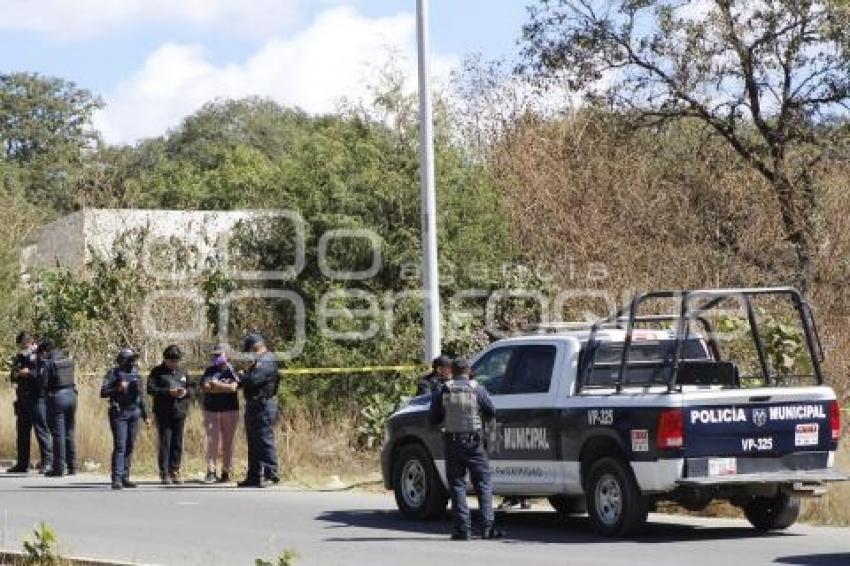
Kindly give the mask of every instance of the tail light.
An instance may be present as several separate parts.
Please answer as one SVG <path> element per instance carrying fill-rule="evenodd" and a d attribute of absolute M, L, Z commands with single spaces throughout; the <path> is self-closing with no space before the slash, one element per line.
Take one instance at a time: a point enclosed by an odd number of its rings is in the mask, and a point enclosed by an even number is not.
<path fill-rule="evenodd" d="M 829 418 L 832 437 L 832 441 L 839 441 L 841 434 L 841 413 L 839 405 L 835 399 L 829 402 Z"/>
<path fill-rule="evenodd" d="M 681 448 L 684 446 L 684 418 L 682 409 L 664 409 L 660 414 L 658 423 L 657 442 L 657 447 L 662 450 L 666 449 Z"/>

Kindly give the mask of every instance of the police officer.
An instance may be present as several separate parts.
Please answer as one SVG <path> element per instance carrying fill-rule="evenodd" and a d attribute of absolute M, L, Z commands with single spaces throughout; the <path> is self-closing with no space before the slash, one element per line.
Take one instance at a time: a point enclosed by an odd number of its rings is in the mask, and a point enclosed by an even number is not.
<path fill-rule="evenodd" d="M 138 423 L 140 418 L 144 420 L 145 424 L 149 424 L 140 375 L 136 366 L 138 355 L 130 347 L 120 351 L 116 359 L 116 366 L 109 371 L 104 378 L 100 395 L 109 400 L 109 419 L 113 439 L 112 464 L 112 489 L 135 488 L 136 484 L 129 480 L 133 450 L 139 427 Z"/>
<path fill-rule="evenodd" d="M 37 349 L 40 370 L 43 374 L 47 389 L 47 408 L 48 422 L 52 437 L 53 446 L 51 470 L 46 475 L 61 478 L 66 472 L 73 476 L 76 472 L 75 425 L 75 416 L 77 405 L 77 392 L 75 387 L 74 362 L 55 347 L 50 340 L 44 339 L 39 342 Z"/>
<path fill-rule="evenodd" d="M 50 437 L 47 421 L 46 398 L 46 387 L 39 374 L 35 338 L 26 332 L 20 332 L 16 339 L 19 351 L 14 360 L 11 375 L 11 381 L 16 387 L 16 400 L 14 405 L 16 417 L 17 437 L 17 463 L 7 472 L 24 473 L 28 471 L 30 463 L 31 431 L 34 430 L 40 451 L 41 459 L 41 471 L 45 473 L 49 472 L 52 459 Z"/>
<path fill-rule="evenodd" d="M 483 443 L 483 420 L 495 419 L 495 409 L 486 390 L 471 379 L 471 366 L 465 358 L 458 358 L 453 363 L 453 377 L 432 394 L 430 417 L 433 424 L 442 424 L 446 461 L 446 476 L 449 484 L 453 515 L 453 527 L 452 540 L 470 540 L 471 521 L 466 498 L 465 476 L 468 470 L 473 485 L 478 494 L 480 512 L 482 517 L 481 536 L 486 539 L 502 537 L 503 533 L 495 528 L 490 464 Z"/>
<path fill-rule="evenodd" d="M 421 378 L 417 385 L 416 396 L 431 394 L 439 388 L 442 383 L 451 378 L 452 374 L 452 360 L 446 356 L 442 355 L 433 359 L 432 366 L 432 371 Z"/>
<path fill-rule="evenodd" d="M 147 382 L 147 391 L 153 398 L 153 411 L 158 434 L 158 466 L 160 479 L 163 484 L 181 484 L 180 466 L 182 458 L 185 421 L 188 413 L 191 387 L 186 373 L 181 366 L 182 353 L 178 345 L 170 345 L 163 351 L 163 362 L 152 369 Z"/>
<path fill-rule="evenodd" d="M 264 339 L 260 334 L 252 333 L 247 336 L 243 345 L 243 351 L 250 354 L 253 360 L 247 370 L 240 372 L 240 388 L 242 388 L 245 401 L 245 411 L 244 420 L 248 449 L 248 468 L 245 479 L 237 484 L 240 487 L 266 487 L 266 482 L 279 483 L 278 467 L 274 434 L 274 429 L 278 416 L 278 403 L 277 396 L 279 381 L 278 365 L 272 353 L 268 351 Z"/>

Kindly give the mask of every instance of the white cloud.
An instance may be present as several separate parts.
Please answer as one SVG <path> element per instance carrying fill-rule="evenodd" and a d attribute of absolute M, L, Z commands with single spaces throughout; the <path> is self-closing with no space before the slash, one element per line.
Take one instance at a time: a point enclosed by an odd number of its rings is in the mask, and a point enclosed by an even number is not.
<path fill-rule="evenodd" d="M 402 56 L 406 76 L 415 84 L 416 40 L 414 15 L 408 14 L 377 18 L 365 18 L 349 7 L 336 7 L 323 12 L 311 26 L 289 37 L 271 39 L 244 61 L 236 64 L 217 66 L 208 60 L 201 45 L 164 44 L 149 56 L 141 69 L 106 96 L 107 107 L 97 116 L 96 122 L 107 140 L 113 142 L 132 142 L 141 138 L 160 135 L 208 101 L 218 98 L 235 98 L 254 95 L 266 96 L 290 106 L 297 106 L 311 113 L 332 112 L 341 98 L 356 99 L 365 96 L 372 81 L 371 74 L 394 53 Z M 432 72 L 444 77 L 456 63 L 455 58 L 435 55 Z"/>
<path fill-rule="evenodd" d="M 299 0 L 0 0 L 0 29 L 34 31 L 62 37 L 80 37 L 103 34 L 119 28 L 134 27 L 147 23 L 169 23 L 186 24 L 199 27 L 266 35 L 274 32 L 294 18 Z"/>

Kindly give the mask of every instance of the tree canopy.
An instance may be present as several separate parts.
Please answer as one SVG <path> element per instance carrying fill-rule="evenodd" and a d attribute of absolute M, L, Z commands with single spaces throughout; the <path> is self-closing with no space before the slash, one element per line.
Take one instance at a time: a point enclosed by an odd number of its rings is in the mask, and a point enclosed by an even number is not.
<path fill-rule="evenodd" d="M 798 265 L 797 281 L 804 287 L 810 283 L 815 221 L 819 204 L 817 190 L 818 165 L 826 155 L 847 150 L 831 135 L 834 118 L 844 119 L 850 106 L 850 10 L 829 0 L 727 0 L 705 1 L 649 0 L 598 1 L 594 0 L 540 0 L 523 30 L 525 69 L 542 78 L 558 77 L 593 100 L 635 119 L 637 125 L 657 125 L 671 120 L 694 119 L 702 122 L 773 186 L 786 236 Z"/>

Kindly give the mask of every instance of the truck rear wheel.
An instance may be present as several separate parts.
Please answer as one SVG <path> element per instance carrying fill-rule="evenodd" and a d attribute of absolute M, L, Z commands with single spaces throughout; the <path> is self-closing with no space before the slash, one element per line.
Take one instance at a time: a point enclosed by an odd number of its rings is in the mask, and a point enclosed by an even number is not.
<path fill-rule="evenodd" d="M 593 530 L 604 536 L 628 536 L 640 530 L 645 524 L 648 513 L 648 503 L 626 463 L 616 457 L 603 457 L 591 465 L 585 485 L 588 512 Z"/>
<path fill-rule="evenodd" d="M 786 529 L 795 523 L 800 513 L 800 499 L 784 493 L 781 493 L 773 497 L 754 497 L 743 506 L 744 513 L 749 522 L 757 529 L 762 531 Z"/>
<path fill-rule="evenodd" d="M 401 449 L 395 461 L 393 471 L 393 480 L 394 492 L 397 505 L 403 517 L 410 519 L 422 520 L 439 519 L 445 514 L 448 498 L 435 466 L 427 451 L 421 446 L 417 444 L 406 445 Z"/>

